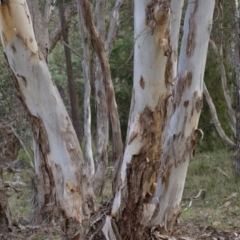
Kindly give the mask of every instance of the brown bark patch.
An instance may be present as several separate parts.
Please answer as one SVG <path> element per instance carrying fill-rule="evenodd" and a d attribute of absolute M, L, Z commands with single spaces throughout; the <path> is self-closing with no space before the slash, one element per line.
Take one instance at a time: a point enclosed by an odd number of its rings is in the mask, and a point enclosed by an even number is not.
<path fill-rule="evenodd" d="M 145 82 L 142 76 L 141 75 L 140 84 L 141 88 L 144 89 L 145 87 Z"/>
<path fill-rule="evenodd" d="M 14 53 L 16 53 L 16 49 L 14 44 L 13 43 L 10 45 L 13 52 Z"/>
<path fill-rule="evenodd" d="M 143 220 L 145 216 L 143 210 L 146 205 L 150 204 L 155 191 L 158 173 L 160 166 L 160 162 L 162 143 L 162 130 L 164 117 L 162 114 L 162 106 L 157 106 L 153 111 L 147 107 L 139 115 L 139 133 L 141 136 L 142 146 L 138 154 L 133 156 L 132 160 L 127 169 L 127 187 L 122 192 L 124 198 L 122 211 L 120 219 L 117 223 L 122 237 L 124 239 L 142 239 L 142 232 L 146 224 Z M 165 101 L 165 96 L 164 99 L 159 100 L 159 104 Z"/>
<path fill-rule="evenodd" d="M 203 101 L 202 97 L 197 97 L 196 99 L 195 106 L 196 109 L 198 113 L 199 112 L 202 110 L 203 106 Z"/>
<path fill-rule="evenodd" d="M 200 0 L 196 0 L 194 5 L 194 9 L 189 19 L 189 31 L 187 40 L 187 44 L 186 53 L 187 57 L 191 57 L 193 55 L 196 43 L 196 24 L 194 18 L 195 15 L 197 11 L 198 7 L 198 1 Z"/>
<path fill-rule="evenodd" d="M 132 132 L 132 133 L 129 139 L 128 144 L 128 145 L 138 136 L 138 132 Z"/>
<path fill-rule="evenodd" d="M 173 81 L 173 73 L 172 69 L 173 70 L 172 66 L 173 64 L 172 65 L 171 54 L 172 52 L 170 48 L 169 47 L 170 52 L 169 50 L 170 53 L 168 57 L 168 58 L 165 71 L 165 83 L 168 84 L 172 83 Z"/>
<path fill-rule="evenodd" d="M 189 100 L 188 100 L 184 102 L 184 107 L 188 107 L 189 103 Z"/>
<path fill-rule="evenodd" d="M 50 149 L 48 139 L 48 135 L 44 126 L 43 121 L 39 118 L 36 117 L 32 115 L 30 117 L 30 121 L 33 127 L 33 133 L 35 138 L 40 145 L 42 153 L 45 155 L 49 153 L 50 151 Z"/>
<path fill-rule="evenodd" d="M 176 98 L 176 103 L 179 104 L 181 100 L 182 96 L 184 92 L 188 87 L 189 89 L 192 83 L 192 79 L 193 77 L 192 72 L 186 72 L 184 76 L 180 76 L 177 82 L 176 91 L 176 95 L 175 100 Z"/>
<path fill-rule="evenodd" d="M 163 25 L 165 24 L 169 17 L 169 4 L 167 1 L 163 0 L 160 1 L 156 0 L 151 0 L 147 5 L 145 11 L 146 15 L 145 19 L 145 24 L 150 28 L 152 33 L 156 25 Z"/>

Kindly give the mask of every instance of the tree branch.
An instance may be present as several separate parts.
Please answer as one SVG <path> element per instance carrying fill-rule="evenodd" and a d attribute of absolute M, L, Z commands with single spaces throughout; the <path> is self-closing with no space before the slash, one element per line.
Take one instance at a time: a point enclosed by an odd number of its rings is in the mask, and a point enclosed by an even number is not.
<path fill-rule="evenodd" d="M 231 121 L 231 127 L 234 134 L 236 137 L 236 116 L 234 111 L 233 111 L 231 103 L 231 99 L 229 95 L 229 90 L 227 84 L 227 80 L 225 68 L 223 61 L 222 49 L 222 45 L 220 48 L 220 51 L 218 51 L 217 47 L 214 41 L 213 40 L 209 40 L 210 43 L 215 54 L 217 58 L 217 60 L 220 66 L 221 76 L 222 87 L 226 104 L 227 106 L 228 114 Z"/>
<path fill-rule="evenodd" d="M 107 38 L 105 41 L 105 48 L 108 55 L 109 55 L 112 49 L 114 41 L 116 37 L 119 26 L 120 25 L 119 20 L 119 11 L 120 9 L 123 5 L 125 0 L 116 0 L 115 5 L 112 11 L 111 16 L 110 25 Z"/>
<path fill-rule="evenodd" d="M 205 84 L 204 82 L 204 84 L 203 89 L 205 97 L 209 106 L 212 117 L 212 119 L 214 123 L 216 129 L 219 135 L 226 145 L 230 148 L 234 150 L 236 149 L 236 144 L 229 139 L 222 128 L 220 122 L 219 122 L 216 109 L 210 95 Z"/>
<path fill-rule="evenodd" d="M 123 150 L 123 146 L 122 141 L 120 124 L 117 106 L 115 98 L 115 94 L 113 86 L 108 58 L 106 51 L 105 51 L 103 42 L 94 24 L 91 11 L 90 5 L 87 0 L 78 0 L 82 15 L 89 33 L 94 50 L 95 50 L 101 65 L 102 72 L 104 80 L 105 89 L 107 96 L 107 102 L 112 126 L 113 138 L 113 154 L 115 160 L 122 156 Z"/>
<path fill-rule="evenodd" d="M 55 28 L 51 33 L 49 39 L 49 53 L 51 52 L 59 40 L 60 40 L 61 36 L 61 23 L 59 22 Z M 74 3 L 73 0 L 65 10 L 66 27 L 69 28 L 70 26 L 72 17 L 77 13 L 77 11 Z"/>

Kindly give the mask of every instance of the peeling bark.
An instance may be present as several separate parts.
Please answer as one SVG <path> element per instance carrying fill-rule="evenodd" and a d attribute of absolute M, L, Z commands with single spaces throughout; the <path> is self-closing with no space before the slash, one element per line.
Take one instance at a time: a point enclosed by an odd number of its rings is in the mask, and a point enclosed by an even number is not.
<path fill-rule="evenodd" d="M 188 5 L 184 25 L 184 33 L 182 41 L 178 69 L 178 74 L 174 93 L 172 113 L 169 122 L 166 126 L 167 130 L 164 142 L 162 158 L 157 181 L 156 191 L 152 199 L 152 203 L 156 208 L 150 223 L 152 227 L 156 225 L 160 226 L 161 230 L 170 233 L 172 232 L 177 219 L 180 213 L 180 206 L 185 180 L 187 170 L 189 162 L 193 155 L 194 147 L 197 141 L 199 131 L 197 127 L 202 106 L 203 96 L 203 79 L 209 38 L 211 30 L 213 12 L 215 1 L 206 1 L 191 0 Z M 193 25 L 192 21 L 197 25 L 193 31 Z"/>
<path fill-rule="evenodd" d="M 56 87 L 52 82 L 50 73 L 46 62 L 42 55 L 35 38 L 31 18 L 26 2 L 23 0 L 10 0 L 8 5 L 0 4 L 0 28 L 2 43 L 7 60 L 12 73 L 13 79 L 20 96 L 21 100 L 29 114 L 32 124 L 35 142 L 38 146 L 37 150 L 42 161 L 38 162 L 39 169 L 45 167 L 49 178 L 43 181 L 51 181 L 44 183 L 51 185 L 51 191 L 49 196 L 44 193 L 42 206 L 47 207 L 53 205 L 52 199 L 56 198 L 57 205 L 64 217 L 74 219 L 82 225 L 88 222 L 90 215 L 96 208 L 94 195 L 89 181 L 82 154 L 77 138 L 69 117 Z M 80 235 L 85 236 L 82 230 Z M 46 171 L 42 171 L 44 175 Z"/>
<path fill-rule="evenodd" d="M 171 20 L 170 9 L 166 2 L 161 3 L 156 1 L 148 2 L 143 0 L 135 2 L 135 32 L 134 36 L 135 40 L 134 59 L 134 80 L 133 93 L 128 128 L 127 141 L 123 159 L 119 164 L 117 174 L 114 180 L 114 185 L 115 195 L 111 215 L 113 221 L 115 221 L 122 239 L 144 239 L 143 232 L 150 221 L 155 208 L 151 202 L 156 188 L 156 184 L 160 163 L 162 149 L 163 129 L 166 121 L 168 101 L 170 97 L 170 86 L 173 80 L 175 74 L 172 68 L 176 61 L 176 57 L 171 49 L 177 50 L 176 43 L 169 38 L 169 25 Z M 165 76 L 169 76 L 166 82 Z M 167 46 L 167 53 L 165 46 Z"/>

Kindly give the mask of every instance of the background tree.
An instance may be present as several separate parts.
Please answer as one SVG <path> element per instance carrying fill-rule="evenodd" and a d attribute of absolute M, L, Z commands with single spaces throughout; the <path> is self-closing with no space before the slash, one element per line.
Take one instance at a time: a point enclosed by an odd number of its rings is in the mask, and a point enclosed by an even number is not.
<path fill-rule="evenodd" d="M 71 52 L 69 48 L 68 31 L 68 29 L 65 17 L 64 10 L 65 8 L 63 4 L 59 4 L 59 15 L 61 23 L 61 29 L 62 37 L 64 48 L 66 63 L 66 68 L 69 93 L 71 108 L 71 113 L 73 125 L 77 135 L 79 141 L 81 141 L 81 132 L 79 116 L 78 106 L 76 93 L 75 88 L 73 72 L 71 56 Z"/>

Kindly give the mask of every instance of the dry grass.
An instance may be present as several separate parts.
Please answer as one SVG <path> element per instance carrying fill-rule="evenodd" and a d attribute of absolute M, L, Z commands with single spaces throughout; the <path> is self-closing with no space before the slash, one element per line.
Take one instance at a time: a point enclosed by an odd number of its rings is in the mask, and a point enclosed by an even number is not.
<path fill-rule="evenodd" d="M 239 228 L 240 216 L 240 177 L 235 175 L 233 171 L 233 163 L 234 157 L 231 152 L 223 151 L 217 151 L 219 152 L 212 153 L 198 154 L 190 164 L 183 196 L 183 204 L 182 208 L 185 209 L 189 206 L 190 201 L 192 200 L 192 206 L 185 211 L 183 210 L 180 221 L 193 221 L 195 224 L 205 226 L 211 226 L 226 230 L 226 229 Z M 205 194 L 202 194 L 197 200 L 192 197 L 196 196 L 200 189 L 205 189 Z"/>
<path fill-rule="evenodd" d="M 190 227 L 195 235 L 198 230 L 196 229 L 205 229 L 210 228 L 233 231 L 234 228 L 240 230 L 239 224 L 240 222 L 240 177 L 236 177 L 233 173 L 233 155 L 231 152 L 223 151 L 219 151 L 212 153 L 198 154 L 190 164 L 183 196 L 182 207 L 183 212 L 179 220 L 181 231 L 189 231 Z M 12 189 L 8 190 L 9 203 L 13 219 L 18 222 L 19 217 L 28 218 L 31 210 L 31 187 L 30 189 L 31 174 L 29 170 L 20 173 L 19 175 L 22 181 L 27 183 L 27 187 L 24 187 L 16 191 Z M 47 228 L 35 229 L 33 230 L 25 236 L 23 230 L 21 230 L 23 239 L 61 239 L 58 227 L 50 229 L 51 228 Z M 102 197 L 97 199 L 100 202 L 104 202 L 109 201 L 112 197 L 112 189 L 111 185 L 112 173 L 112 168 L 109 168 L 108 171 L 106 185 Z M 13 181 L 17 177 L 10 173 L 5 173 L 4 176 L 5 181 Z M 194 199 L 201 189 L 206 190 L 198 198 Z M 188 206 L 191 201 L 192 203 L 191 207 Z M 12 239 L 18 239 L 13 237 Z M 193 238 L 197 239 L 201 238 Z"/>

